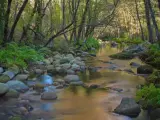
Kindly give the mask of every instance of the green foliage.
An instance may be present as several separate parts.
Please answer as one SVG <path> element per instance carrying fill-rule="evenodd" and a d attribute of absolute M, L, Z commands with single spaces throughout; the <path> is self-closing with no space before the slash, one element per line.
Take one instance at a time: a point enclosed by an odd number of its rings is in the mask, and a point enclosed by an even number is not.
<path fill-rule="evenodd" d="M 158 84 L 160 83 L 160 70 L 155 70 L 147 79 L 148 84 L 149 83 Z"/>
<path fill-rule="evenodd" d="M 85 50 L 86 51 L 86 50 L 89 51 L 92 50 L 92 48 L 98 49 L 100 45 L 97 39 L 92 37 L 88 37 L 86 41 L 85 44 L 83 43 L 83 41 L 80 41 L 80 42 L 78 46 L 81 45 L 82 46 L 82 50 Z M 83 45 L 84 44 L 84 45 Z"/>
<path fill-rule="evenodd" d="M 146 54 L 147 54 L 147 58 L 145 59 L 146 63 L 147 63 L 154 66 L 154 67 L 159 68 L 160 68 L 160 46 L 157 44 L 153 44 L 151 45 L 150 45 L 148 50 Z"/>
<path fill-rule="evenodd" d="M 40 53 L 36 51 L 32 48 L 28 46 L 19 46 L 15 43 L 10 43 L 9 45 L 8 43 L 6 47 L 1 49 L 0 54 L 0 63 L 3 64 L 8 67 L 11 66 L 16 65 L 20 67 L 27 67 L 27 62 L 31 61 L 35 61 L 42 60 L 43 58 L 43 54 Z"/>
<path fill-rule="evenodd" d="M 150 86 L 145 86 L 140 90 L 137 91 L 136 95 L 136 99 L 138 102 L 139 100 L 143 108 L 147 108 L 150 107 L 155 108 L 160 107 L 160 88 L 156 88 L 153 84 L 150 84 Z"/>

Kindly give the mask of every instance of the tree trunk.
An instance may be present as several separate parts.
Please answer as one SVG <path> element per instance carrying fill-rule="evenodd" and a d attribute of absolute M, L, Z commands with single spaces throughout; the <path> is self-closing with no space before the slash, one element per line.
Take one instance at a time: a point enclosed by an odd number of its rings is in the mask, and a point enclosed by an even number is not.
<path fill-rule="evenodd" d="M 148 2 L 148 0 L 144 0 L 145 12 L 146 19 L 147 23 L 148 32 L 149 38 L 149 42 L 153 43 L 153 33 L 151 25 L 150 14 Z"/>
<path fill-rule="evenodd" d="M 144 35 L 143 28 L 141 22 L 141 20 L 139 14 L 138 5 L 137 0 L 135 0 L 136 9 L 137 17 L 137 18 L 139 22 L 141 33 L 141 37 L 143 41 L 144 39 Z"/>
<path fill-rule="evenodd" d="M 22 13 L 24 10 L 28 2 L 28 0 L 25 0 L 22 5 L 18 13 L 14 22 L 12 26 L 11 31 L 7 39 L 8 42 L 11 42 L 12 41 L 15 29 L 20 18 Z"/>
<path fill-rule="evenodd" d="M 4 37 L 4 26 L 5 22 L 4 18 L 5 14 L 4 16 L 5 10 L 5 0 L 0 0 L 0 40 L 3 40 Z M 3 42 L 4 42 L 5 41 L 3 41 Z"/>
<path fill-rule="evenodd" d="M 151 17 L 155 30 L 157 39 L 158 39 L 159 42 L 160 40 L 160 35 L 157 23 L 156 21 L 154 12 L 152 7 L 151 2 L 152 1 L 148 0 L 148 6 L 150 10 Z"/>
<path fill-rule="evenodd" d="M 84 29 L 84 25 L 86 20 L 86 15 L 88 11 L 89 7 L 90 0 L 87 0 L 86 3 L 85 9 L 83 14 L 82 17 L 81 23 L 78 31 L 78 34 L 77 39 L 78 37 L 77 43 L 79 43 L 79 39 L 81 38 L 82 30 Z"/>

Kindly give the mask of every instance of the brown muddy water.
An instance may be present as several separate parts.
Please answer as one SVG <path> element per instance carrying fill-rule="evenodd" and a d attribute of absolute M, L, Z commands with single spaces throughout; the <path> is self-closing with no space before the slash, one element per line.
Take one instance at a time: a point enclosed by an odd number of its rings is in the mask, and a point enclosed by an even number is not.
<path fill-rule="evenodd" d="M 143 110 L 141 113 L 138 118 L 130 118 L 128 117 L 115 114 L 112 112 L 120 102 L 123 97 L 134 97 L 135 95 L 136 90 L 136 86 L 140 84 L 144 84 L 145 80 L 141 77 L 136 75 L 130 74 L 126 73 L 128 72 L 121 71 L 118 69 L 132 69 L 133 71 L 137 70 L 135 68 L 131 68 L 129 64 L 132 61 L 142 64 L 140 60 L 136 58 L 132 60 L 111 60 L 108 56 L 114 53 L 116 53 L 120 51 L 116 48 L 105 47 L 105 48 L 99 50 L 99 51 L 96 58 L 92 58 L 87 60 L 87 64 L 91 66 L 98 67 L 103 67 L 95 72 L 95 71 L 90 72 L 88 71 L 84 73 L 80 74 L 81 79 L 87 83 L 88 84 L 99 84 L 106 87 L 110 87 L 123 90 L 124 91 L 120 92 L 112 90 L 107 91 L 105 90 L 91 90 L 85 89 L 81 87 L 72 87 L 68 88 L 58 91 L 58 100 L 54 101 L 38 101 L 39 99 L 37 95 L 37 98 L 34 95 L 34 99 L 38 99 L 33 104 L 34 109 L 31 114 L 32 118 L 36 120 L 37 118 L 42 119 L 39 118 L 43 118 L 42 120 L 147 120 L 147 116 L 145 112 Z M 116 67 L 117 70 L 113 70 L 111 69 Z M 100 62 L 102 61 L 111 61 L 109 62 Z"/>

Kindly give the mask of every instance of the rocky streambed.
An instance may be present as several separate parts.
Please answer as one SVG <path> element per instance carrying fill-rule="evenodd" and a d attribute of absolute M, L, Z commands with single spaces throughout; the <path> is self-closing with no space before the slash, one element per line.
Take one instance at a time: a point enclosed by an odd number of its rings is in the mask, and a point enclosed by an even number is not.
<path fill-rule="evenodd" d="M 4 83 L 0 83 L 0 94 L 1 98 L 0 107 L 0 120 L 59 120 L 127 120 L 147 120 L 147 116 L 146 112 L 140 110 L 139 106 L 134 100 L 135 92 L 138 85 L 144 84 L 145 81 L 144 78 L 137 74 L 137 67 L 143 63 L 137 58 L 130 60 L 117 60 L 107 57 L 120 51 L 116 48 L 112 48 L 108 46 L 99 50 L 96 58 L 95 55 L 80 51 L 72 54 L 62 54 L 55 52 L 54 55 L 48 58 L 43 62 L 37 62 L 31 64 L 28 70 L 21 71 L 17 67 L 13 67 L 8 69 L 0 69 L 1 74 L 0 79 Z"/>

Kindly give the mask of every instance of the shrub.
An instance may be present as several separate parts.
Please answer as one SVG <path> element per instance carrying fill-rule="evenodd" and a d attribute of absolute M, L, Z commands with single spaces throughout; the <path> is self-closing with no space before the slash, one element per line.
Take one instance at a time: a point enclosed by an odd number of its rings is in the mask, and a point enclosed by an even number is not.
<path fill-rule="evenodd" d="M 8 43 L 6 47 L 1 49 L 0 54 L 0 63 L 6 66 L 7 67 L 9 67 L 13 65 L 16 65 L 20 67 L 27 67 L 27 62 L 32 61 L 36 61 L 41 60 L 43 59 L 43 55 L 32 48 L 28 46 L 19 46 L 15 43 L 10 43 L 9 45 Z"/>
<path fill-rule="evenodd" d="M 148 84 L 149 83 L 158 84 L 160 83 L 160 70 L 155 70 L 147 79 Z"/>
<path fill-rule="evenodd" d="M 136 100 L 139 101 L 141 102 L 139 103 L 143 106 L 142 107 L 147 109 L 148 108 L 155 108 L 160 107 L 160 88 L 156 88 L 153 84 L 148 85 L 150 86 L 145 86 L 140 90 L 137 91 L 136 96 Z"/>

